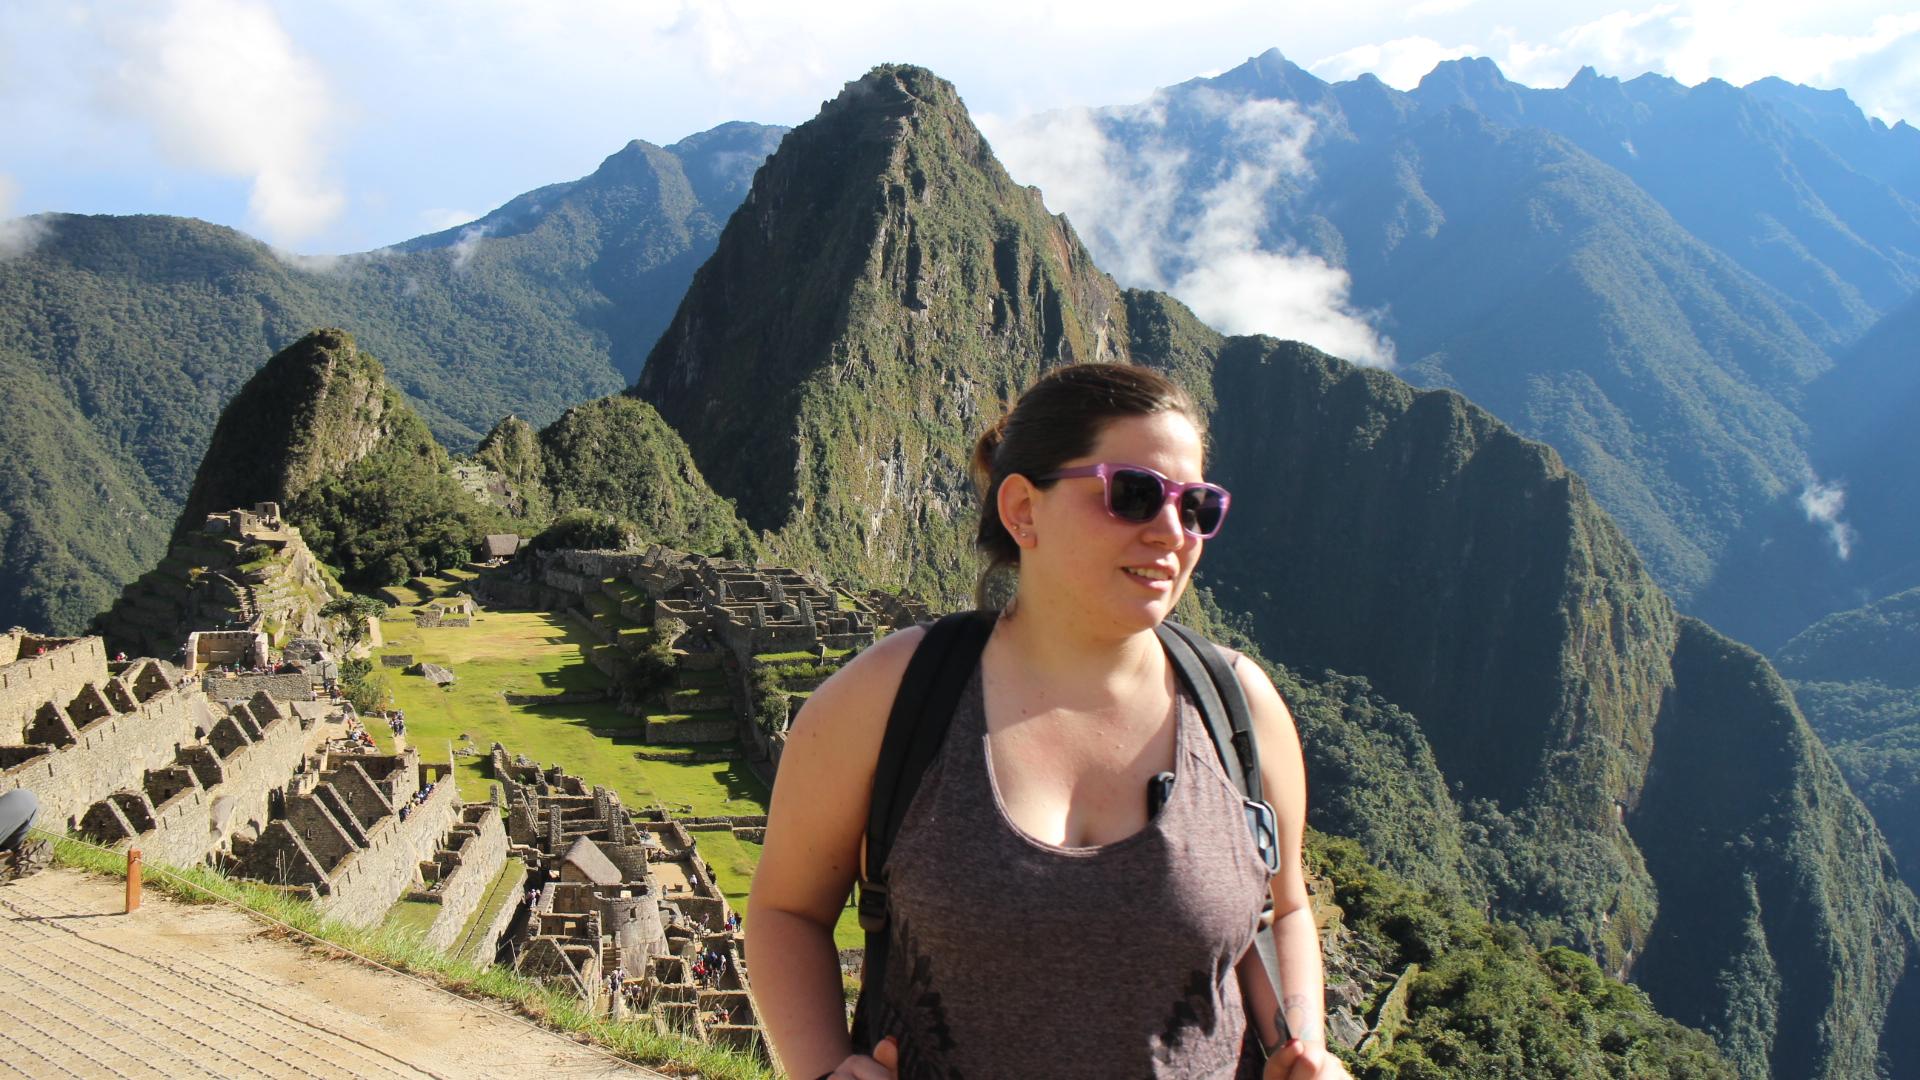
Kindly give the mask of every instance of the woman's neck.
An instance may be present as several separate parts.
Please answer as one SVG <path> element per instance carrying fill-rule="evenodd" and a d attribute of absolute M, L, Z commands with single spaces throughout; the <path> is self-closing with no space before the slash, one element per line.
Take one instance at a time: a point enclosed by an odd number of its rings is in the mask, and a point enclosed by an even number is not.
<path fill-rule="evenodd" d="M 1025 588 L 1004 609 L 994 637 L 1006 656 L 1026 677 L 1067 692 L 1068 697 L 1091 695 L 1106 698 L 1125 698 L 1138 693 L 1143 684 L 1166 678 L 1163 651 L 1151 630 L 1128 633 L 1091 629 L 1070 604 L 1036 603 Z"/>

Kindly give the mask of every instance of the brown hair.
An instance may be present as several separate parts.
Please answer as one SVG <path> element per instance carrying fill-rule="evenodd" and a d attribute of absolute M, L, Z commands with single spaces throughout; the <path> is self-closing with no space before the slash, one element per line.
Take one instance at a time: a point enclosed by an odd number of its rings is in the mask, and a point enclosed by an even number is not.
<path fill-rule="evenodd" d="M 1007 475 L 1020 474 L 1043 488 L 1050 485 L 1034 480 L 1091 451 L 1108 421 L 1178 410 L 1205 436 L 1205 421 L 1186 390 L 1155 370 L 1130 364 L 1089 363 L 1060 366 L 1046 373 L 1023 393 L 1011 409 L 977 438 L 970 469 L 981 499 L 975 546 L 987 558 L 976 587 L 976 603 L 985 608 L 988 580 L 998 571 L 1019 565 L 1020 548 L 1001 520 L 997 505 L 999 488 Z"/>

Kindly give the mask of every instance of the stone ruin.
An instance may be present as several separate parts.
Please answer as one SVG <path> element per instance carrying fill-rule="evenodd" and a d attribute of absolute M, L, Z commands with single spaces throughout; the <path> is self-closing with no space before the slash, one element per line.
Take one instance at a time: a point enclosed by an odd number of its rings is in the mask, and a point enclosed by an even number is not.
<path fill-rule="evenodd" d="M 354 926 L 375 925 L 402 894 L 443 906 L 427 940 L 449 943 L 477 908 L 506 859 L 505 829 L 492 806 L 462 806 L 444 764 L 422 764 L 415 750 L 388 756 L 349 749 L 347 706 L 312 700 L 286 700 L 258 690 L 245 700 L 224 701 L 208 693 L 205 679 L 150 658 L 110 663 L 100 637 L 52 638 L 16 629 L 0 635 L 0 791 L 25 787 L 40 802 L 40 827 L 79 834 L 115 849 L 137 847 L 154 863 L 184 866 L 212 863 L 233 874 L 283 886 L 313 900 L 323 913 Z"/>
<path fill-rule="evenodd" d="M 704 631 L 745 665 L 757 654 L 860 649 L 874 642 L 880 622 L 872 609 L 858 598 L 831 588 L 814 576 L 788 567 L 762 566 L 686 553 L 656 545 L 641 554 L 566 550 L 534 553 L 531 583 L 545 595 L 526 597 L 536 606 L 562 608 L 578 597 L 601 591 L 605 578 L 621 578 L 641 590 L 652 603 L 648 621 L 664 616 L 680 619 L 695 631 Z"/>
<path fill-rule="evenodd" d="M 224 842 L 227 825 L 243 823 L 253 815 L 263 779 L 281 771 L 295 727 L 310 733 L 321 719 L 315 712 L 288 720 L 288 708 L 265 698 L 233 706 L 208 699 L 198 678 L 153 658 L 109 663 L 100 637 L 46 638 L 16 628 L 0 636 L 0 790 L 23 787 L 38 796 L 42 826 L 58 831 L 75 831 L 90 816 L 99 823 L 122 818 L 121 830 L 134 837 L 162 830 L 181 839 L 164 843 L 164 850 L 190 851 L 192 863 Z M 241 754 L 243 745 L 262 752 Z"/>
<path fill-rule="evenodd" d="M 98 619 L 98 630 L 118 648 L 165 657 L 192 630 L 261 632 L 276 646 L 294 637 L 325 637 L 333 631 L 318 612 L 335 597 L 332 585 L 296 528 L 285 522 L 276 503 L 260 503 L 250 510 L 236 509 L 208 515 L 201 527 L 176 538 L 159 564 L 125 588 L 110 610 Z M 186 663 L 196 662 L 191 650 L 181 659 Z"/>
<path fill-rule="evenodd" d="M 531 897 L 526 920 L 512 950 L 520 972 L 569 985 L 595 1008 L 645 1013 L 657 1026 L 766 1055 L 767 1042 L 754 1014 L 740 937 L 726 929 L 732 911 L 685 826 L 656 811 L 637 818 L 605 787 L 593 787 L 556 767 L 544 770 L 523 758 L 511 758 L 498 742 L 492 746 L 492 767 L 508 809 L 508 839 L 530 868 Z M 706 984 L 693 977 L 695 960 L 712 949 L 728 958 L 723 972 Z M 614 998 L 608 976 L 618 968 L 625 977 L 623 992 Z"/>
<path fill-rule="evenodd" d="M 354 927 L 375 925 L 408 890 L 432 892 L 431 882 L 450 878 L 456 864 L 443 862 L 442 853 L 457 853 L 467 846 L 462 827 L 485 830 L 484 814 L 469 816 L 457 795 L 448 764 L 422 763 L 413 747 L 392 755 L 335 746 L 325 747 L 308 770 L 297 773 L 276 804 L 273 817 L 255 839 L 237 838 L 227 867 L 236 875 L 290 888 L 313 900 L 322 913 Z M 489 882 L 505 863 L 504 843 L 496 859 L 475 868 Z M 470 906 L 451 922 L 455 933 L 474 909 Z M 477 905 L 478 891 L 468 898 Z"/>
<path fill-rule="evenodd" d="M 429 600 L 414 611 L 416 628 L 451 627 L 470 627 L 476 610 L 471 596 L 461 593 Z"/>
<path fill-rule="evenodd" d="M 572 614 L 586 631 L 615 648 L 589 651 L 588 659 L 618 685 L 649 638 L 622 634 L 597 624 L 590 610 L 615 608 L 628 624 L 658 627 L 663 619 L 677 620 L 688 628 L 674 643 L 675 683 L 653 701 L 624 701 L 623 710 L 649 717 L 641 734 L 645 742 L 738 744 L 753 768 L 763 771 L 775 765 L 784 745 L 784 732 L 752 723 L 754 699 L 762 692 L 748 676 L 771 656 L 813 670 L 781 673 L 779 683 L 790 707 L 794 696 L 810 693 L 848 654 L 866 648 L 885 630 L 918 621 L 928 613 L 925 605 L 912 598 L 826 585 L 816 576 L 786 567 L 753 565 L 687 553 L 656 545 L 643 552 L 565 550 L 533 553 L 507 572 L 481 579 L 476 586 L 489 601 Z M 695 680 L 690 674 L 716 669 L 726 673 L 721 686 Z M 654 713 L 702 712 L 657 721 Z"/>

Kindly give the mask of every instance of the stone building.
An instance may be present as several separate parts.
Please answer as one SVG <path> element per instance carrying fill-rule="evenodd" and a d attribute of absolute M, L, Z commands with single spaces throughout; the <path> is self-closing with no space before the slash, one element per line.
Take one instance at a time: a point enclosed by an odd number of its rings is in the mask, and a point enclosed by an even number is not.
<path fill-rule="evenodd" d="M 324 914 L 356 927 L 376 924 L 405 892 L 422 884 L 422 864 L 435 863 L 455 826 L 468 823 L 450 777 L 451 764 L 422 764 L 415 749 L 409 748 L 395 755 L 330 749 L 321 755 L 318 768 L 297 776 L 267 826 L 250 843 L 236 837 L 229 869 L 237 875 L 304 890 Z"/>
<path fill-rule="evenodd" d="M 38 797 L 42 824 L 57 830 L 74 830 L 93 803 L 120 789 L 144 789 L 147 773 L 176 766 L 181 748 L 194 744 L 214 725 L 215 713 L 193 679 L 180 677 L 175 669 L 151 659 L 109 665 L 101 638 L 47 638 L 16 629 L 0 637 L 0 791 L 25 787 Z"/>
<path fill-rule="evenodd" d="M 634 817 L 607 788 L 591 786 L 556 767 L 544 770 L 494 744 L 491 764 L 507 805 L 509 839 L 528 864 L 534 888 L 523 933 L 516 944 L 517 966 L 524 973 L 565 983 L 599 1007 L 609 989 L 608 975 L 618 968 L 626 979 L 622 1005 L 645 1010 L 665 1025 L 715 1041 L 765 1053 L 765 1040 L 752 1008 L 743 956 L 736 935 L 726 929 L 732 912 L 686 829 L 657 811 Z M 725 971 L 703 982 L 693 978 L 696 959 L 711 952 L 726 956 Z"/>
<path fill-rule="evenodd" d="M 139 847 L 146 857 L 160 863 L 188 866 L 225 855 L 236 836 L 244 842 L 259 835 L 270 819 L 272 806 L 323 741 L 339 732 L 340 726 L 323 708 L 276 701 L 261 692 L 249 702 L 224 706 L 208 702 L 208 716 L 222 713 L 201 739 L 177 749 L 173 765 L 146 771 L 140 786 L 119 788 L 96 801 L 81 818 L 79 831 L 97 842 L 116 847 Z"/>

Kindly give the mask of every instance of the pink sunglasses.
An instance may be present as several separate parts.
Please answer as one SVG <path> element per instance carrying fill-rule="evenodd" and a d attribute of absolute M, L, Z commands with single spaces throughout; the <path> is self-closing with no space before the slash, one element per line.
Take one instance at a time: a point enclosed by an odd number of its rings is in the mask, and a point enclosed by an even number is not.
<path fill-rule="evenodd" d="M 1150 521 L 1169 503 L 1177 500 L 1181 525 L 1186 532 L 1200 539 L 1211 538 L 1220 530 L 1230 502 L 1230 494 L 1220 486 L 1202 482 L 1177 482 L 1152 469 L 1137 465 L 1104 463 L 1064 469 L 1036 478 L 1038 484 L 1060 479 L 1098 477 L 1103 481 L 1106 510 L 1119 520 L 1140 524 Z"/>

